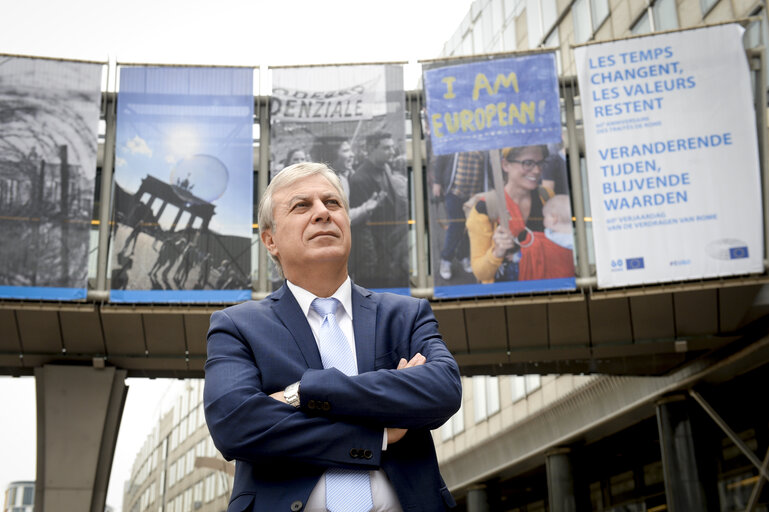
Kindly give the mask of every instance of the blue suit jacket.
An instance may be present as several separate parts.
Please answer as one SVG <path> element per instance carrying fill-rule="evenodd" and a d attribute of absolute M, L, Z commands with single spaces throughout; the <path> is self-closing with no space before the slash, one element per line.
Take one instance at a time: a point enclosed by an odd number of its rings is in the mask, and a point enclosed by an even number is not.
<path fill-rule="evenodd" d="M 359 375 L 350 377 L 333 368 L 324 370 L 312 331 L 294 296 L 286 286 L 261 301 L 243 303 L 212 314 L 209 332 L 204 395 L 206 420 L 215 445 L 228 460 L 236 459 L 235 482 L 228 511 L 248 510 L 273 512 L 302 510 L 313 488 L 327 467 L 344 467 L 367 470 L 382 468 L 394 486 L 404 511 L 442 511 L 455 504 L 439 473 L 430 430 L 439 427 L 458 410 L 462 398 L 458 366 L 440 337 L 436 320 L 426 300 L 367 290 L 352 284 L 353 319 Z M 301 407 L 297 409 L 268 396 L 299 380 Z M 384 427 L 408 428 L 407 435 L 382 451 Z M 409 359 L 418 352 L 427 357 L 425 365 L 396 371 L 399 358 Z"/>

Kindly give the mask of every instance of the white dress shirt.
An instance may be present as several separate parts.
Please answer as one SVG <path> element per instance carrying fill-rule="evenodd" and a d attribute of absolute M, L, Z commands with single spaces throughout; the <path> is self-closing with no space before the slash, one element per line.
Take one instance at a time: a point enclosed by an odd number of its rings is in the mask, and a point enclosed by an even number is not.
<path fill-rule="evenodd" d="M 384 470 L 369 471 L 374 508 L 371 512 L 402 512 L 402 508 L 392 485 Z M 336 312 L 337 323 L 346 337 L 352 351 L 353 357 L 356 357 L 355 340 L 354 335 L 352 313 L 351 280 L 349 276 L 331 297 L 336 298 L 342 306 Z M 307 319 L 315 338 L 316 344 L 318 343 L 318 331 L 322 322 L 322 318 L 311 306 L 312 302 L 317 296 L 287 280 L 286 282 L 289 289 L 294 296 Z M 325 501 L 325 476 L 320 479 L 311 493 L 305 507 L 305 512 L 326 512 Z M 386 429 L 383 436 L 383 451 L 387 446 L 387 434 Z"/>

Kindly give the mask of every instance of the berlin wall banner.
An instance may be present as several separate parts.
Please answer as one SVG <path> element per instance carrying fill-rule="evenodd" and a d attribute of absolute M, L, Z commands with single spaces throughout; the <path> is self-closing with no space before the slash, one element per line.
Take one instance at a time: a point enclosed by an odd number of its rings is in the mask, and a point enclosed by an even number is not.
<path fill-rule="evenodd" d="M 357 284 L 373 289 L 409 294 L 410 259 L 409 254 L 409 187 L 405 146 L 405 96 L 403 88 L 403 70 L 401 64 L 277 68 L 272 70 L 272 93 L 270 110 L 271 130 L 271 172 L 273 176 L 287 166 L 304 161 L 327 163 L 338 175 L 349 200 L 352 236 L 352 246 L 349 264 L 350 275 Z M 282 280 L 273 266 L 270 276 L 273 288 L 282 285 Z"/>
<path fill-rule="evenodd" d="M 114 217 L 112 243 L 110 300 L 116 302 L 237 302 L 251 297 L 251 254 L 253 211 L 253 68 L 217 68 L 120 66 L 116 139 Z"/>
<path fill-rule="evenodd" d="M 29 58 L 0 55 L 0 240 L 0 297 L 28 299 L 68 300 L 85 299 L 87 291 L 89 242 L 93 207 L 102 68 L 105 64 Z"/>
<path fill-rule="evenodd" d="M 579 47 L 575 51 L 584 123 L 590 202 L 592 212 L 598 286 L 609 287 L 763 272 L 763 230 L 756 128 L 749 73 L 742 41 L 743 28 L 730 24 Z"/>
<path fill-rule="evenodd" d="M 423 63 L 426 101 L 426 129 L 428 133 L 428 177 L 430 193 L 431 253 L 436 297 L 461 297 L 575 289 L 574 242 L 569 183 L 561 130 L 561 117 L 555 56 L 551 51 L 533 54 L 469 60 Z"/>

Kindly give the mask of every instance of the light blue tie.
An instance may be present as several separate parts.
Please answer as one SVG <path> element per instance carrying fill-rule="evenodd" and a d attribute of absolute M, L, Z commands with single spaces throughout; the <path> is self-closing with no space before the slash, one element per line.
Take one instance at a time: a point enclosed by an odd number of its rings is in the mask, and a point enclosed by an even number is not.
<path fill-rule="evenodd" d="M 336 298 L 315 298 L 310 306 L 323 318 L 318 334 L 320 353 L 324 368 L 336 368 L 347 375 L 357 375 L 357 365 L 347 339 L 337 323 L 335 313 L 340 303 Z M 331 468 L 326 471 L 326 507 L 329 512 L 369 512 L 373 507 L 373 502 L 369 475 L 368 471 Z"/>

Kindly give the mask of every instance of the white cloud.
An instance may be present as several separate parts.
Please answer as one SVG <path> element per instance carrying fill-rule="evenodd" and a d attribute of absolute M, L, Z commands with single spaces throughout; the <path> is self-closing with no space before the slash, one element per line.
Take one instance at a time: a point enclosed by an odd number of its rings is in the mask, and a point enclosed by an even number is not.
<path fill-rule="evenodd" d="M 127 141 L 126 147 L 131 154 L 141 154 L 146 156 L 151 157 L 153 153 L 151 149 L 148 145 L 146 141 L 137 135 L 135 137 Z"/>
<path fill-rule="evenodd" d="M 124 158 L 120 157 L 116 157 L 115 160 L 115 167 L 121 167 L 127 165 L 127 161 Z"/>

